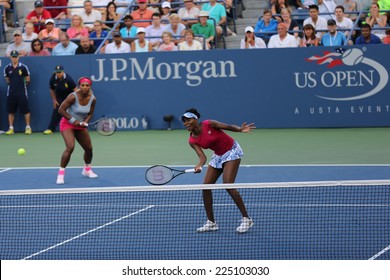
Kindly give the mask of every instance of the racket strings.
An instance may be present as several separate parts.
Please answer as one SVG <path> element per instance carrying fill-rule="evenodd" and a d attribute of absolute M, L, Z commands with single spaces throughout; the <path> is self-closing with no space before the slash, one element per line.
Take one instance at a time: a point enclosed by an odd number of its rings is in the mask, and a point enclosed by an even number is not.
<path fill-rule="evenodd" d="M 105 135 L 110 135 L 114 133 L 116 129 L 116 125 L 114 120 L 112 119 L 101 119 L 97 124 L 96 129 L 100 134 Z"/>
<path fill-rule="evenodd" d="M 152 168 L 151 168 L 147 171 L 145 175 L 148 182 L 152 184 L 159 185 L 164 184 L 168 182 L 173 179 L 173 174 L 172 170 L 166 167 L 162 166 L 156 166 Z"/>

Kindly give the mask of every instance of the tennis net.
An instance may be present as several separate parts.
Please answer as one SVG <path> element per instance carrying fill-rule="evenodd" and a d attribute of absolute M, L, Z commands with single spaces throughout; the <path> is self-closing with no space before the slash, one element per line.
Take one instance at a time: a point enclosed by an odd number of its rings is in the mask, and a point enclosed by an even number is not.
<path fill-rule="evenodd" d="M 208 260 L 215 259 L 258 260 L 321 260 L 390 259 L 390 181 L 337 181 L 333 182 L 297 182 L 238 184 L 150 186 L 130 187 L 58 189 L 11 191 L 0 191 L 0 259 L 88 260 L 92 259 L 115 260 Z M 213 189 L 214 214 L 220 230 L 197 234 L 196 229 L 206 221 L 201 189 Z M 238 188 L 254 225 L 246 234 L 236 233 L 242 216 L 225 189 Z"/>

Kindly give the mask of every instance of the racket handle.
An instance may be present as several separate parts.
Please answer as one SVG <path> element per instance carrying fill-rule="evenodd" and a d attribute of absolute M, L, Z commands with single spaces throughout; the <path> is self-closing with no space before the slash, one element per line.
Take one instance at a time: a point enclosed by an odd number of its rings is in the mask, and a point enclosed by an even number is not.
<path fill-rule="evenodd" d="M 187 169 L 186 168 L 185 173 L 195 173 L 195 169 L 193 168 L 191 169 Z M 200 168 L 201 170 L 203 169 L 201 168 Z"/>

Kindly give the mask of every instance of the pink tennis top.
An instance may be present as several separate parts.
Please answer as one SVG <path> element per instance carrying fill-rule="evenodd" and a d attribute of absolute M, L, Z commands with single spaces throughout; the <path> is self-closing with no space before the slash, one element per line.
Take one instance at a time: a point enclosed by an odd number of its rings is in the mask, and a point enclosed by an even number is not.
<path fill-rule="evenodd" d="M 232 148 L 234 143 L 234 139 L 227 134 L 222 130 L 213 128 L 209 125 L 209 120 L 206 120 L 201 123 L 201 134 L 195 137 L 190 134 L 189 140 L 189 144 L 195 144 L 199 146 L 204 149 L 209 149 L 213 150 L 216 155 L 220 156 L 224 154 Z"/>

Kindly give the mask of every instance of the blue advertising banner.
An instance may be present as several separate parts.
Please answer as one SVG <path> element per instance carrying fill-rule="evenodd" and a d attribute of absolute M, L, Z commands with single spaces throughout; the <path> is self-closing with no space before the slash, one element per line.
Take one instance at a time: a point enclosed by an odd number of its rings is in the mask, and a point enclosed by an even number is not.
<path fill-rule="evenodd" d="M 110 55 L 81 55 L 62 57 L 25 57 L 20 60 L 29 67 L 31 74 L 31 83 L 28 88 L 33 130 L 41 131 L 47 128 L 52 110 L 52 104 L 49 92 L 49 79 L 56 65 L 63 65 L 66 71 L 77 81 L 80 76 L 90 76 L 93 81 L 93 91 L 97 98 L 95 119 L 103 116 L 115 116 L 124 129 L 166 129 L 167 123 L 162 119 L 166 115 L 173 115 L 172 128 L 182 128 L 179 117 L 187 108 L 196 107 L 202 115 L 202 119 L 210 118 L 230 123 L 255 122 L 257 127 L 268 128 L 390 126 L 390 86 L 389 82 L 390 60 L 388 44 L 342 48 L 318 47 L 314 48 L 243 50 L 196 51 L 191 52 L 137 53 Z M 6 96 L 7 87 L 4 80 L 0 84 L 0 129 L 7 129 Z M 22 116 L 18 115 L 17 130 L 23 130 Z M 10 62 L 9 58 L 1 58 L 1 70 Z M 137 127 L 129 122 L 134 116 L 137 120 Z"/>

